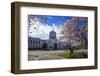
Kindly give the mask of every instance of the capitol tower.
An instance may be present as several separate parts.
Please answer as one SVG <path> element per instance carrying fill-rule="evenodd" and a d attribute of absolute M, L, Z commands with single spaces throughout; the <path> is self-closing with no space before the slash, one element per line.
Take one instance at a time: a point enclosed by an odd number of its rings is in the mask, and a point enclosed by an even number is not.
<path fill-rule="evenodd" d="M 56 33 L 53 28 L 51 32 L 50 30 L 49 36 L 49 40 L 50 39 L 56 40 Z"/>

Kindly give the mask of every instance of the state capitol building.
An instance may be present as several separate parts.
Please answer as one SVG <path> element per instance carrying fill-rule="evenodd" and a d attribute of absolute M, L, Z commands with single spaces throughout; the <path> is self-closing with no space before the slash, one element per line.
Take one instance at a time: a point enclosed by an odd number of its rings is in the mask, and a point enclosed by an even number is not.
<path fill-rule="evenodd" d="M 54 30 L 53 28 L 53 30 L 49 32 L 49 39 L 44 40 L 39 38 L 29 37 L 28 40 L 28 48 L 34 50 L 38 49 L 36 50 L 40 49 L 41 50 L 46 49 L 51 50 L 64 49 L 65 48 L 64 41 L 58 40 L 57 40 L 56 36 L 56 32 Z"/>

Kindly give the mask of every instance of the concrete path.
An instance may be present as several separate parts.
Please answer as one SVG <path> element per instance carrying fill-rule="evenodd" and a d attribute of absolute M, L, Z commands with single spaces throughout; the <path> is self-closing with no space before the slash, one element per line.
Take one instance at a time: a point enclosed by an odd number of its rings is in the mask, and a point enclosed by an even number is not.
<path fill-rule="evenodd" d="M 32 51 L 32 50 L 28 52 L 28 60 L 44 60 L 57 59 L 62 59 L 62 57 L 58 56 L 59 54 L 64 52 L 66 51 L 57 51 L 59 50 L 55 51 L 43 51 L 45 50 L 37 51 Z"/>
<path fill-rule="evenodd" d="M 29 50 L 28 53 L 28 59 L 29 61 L 34 60 L 46 60 L 59 59 L 65 59 L 58 55 L 60 54 L 67 51 L 62 50 L 48 50 L 50 51 L 46 50 L 48 51 L 40 50 Z M 86 50 L 76 50 L 79 51 L 88 51 Z"/>

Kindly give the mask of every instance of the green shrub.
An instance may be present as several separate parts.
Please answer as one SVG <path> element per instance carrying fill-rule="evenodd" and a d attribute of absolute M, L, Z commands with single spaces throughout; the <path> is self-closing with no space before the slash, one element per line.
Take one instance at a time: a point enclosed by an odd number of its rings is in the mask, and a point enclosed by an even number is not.
<path fill-rule="evenodd" d="M 87 52 L 77 52 L 73 53 L 70 57 L 71 58 L 87 58 L 88 57 Z"/>
<path fill-rule="evenodd" d="M 74 51 L 70 56 L 70 51 L 69 51 L 62 53 L 57 56 L 60 56 L 64 58 L 88 58 L 88 52 L 86 51 Z"/>

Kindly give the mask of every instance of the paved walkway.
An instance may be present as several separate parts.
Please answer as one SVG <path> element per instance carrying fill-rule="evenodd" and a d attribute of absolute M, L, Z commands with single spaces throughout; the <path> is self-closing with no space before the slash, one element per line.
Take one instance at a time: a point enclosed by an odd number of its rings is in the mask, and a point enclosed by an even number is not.
<path fill-rule="evenodd" d="M 60 51 L 62 50 L 58 51 L 59 50 L 55 51 L 56 50 L 52 51 L 46 51 L 43 50 L 39 51 L 29 51 L 28 54 L 28 60 L 44 60 L 57 59 L 62 59 L 62 57 L 58 56 L 59 54 L 64 52 L 66 51 Z"/>
<path fill-rule="evenodd" d="M 31 60 L 46 60 L 59 59 L 65 59 L 58 55 L 60 54 L 67 51 L 62 50 L 51 50 L 47 51 L 41 50 L 34 50 L 36 51 L 32 50 L 29 50 L 28 54 L 28 58 L 29 62 Z M 77 50 L 80 51 L 88 51 L 86 50 Z"/>

